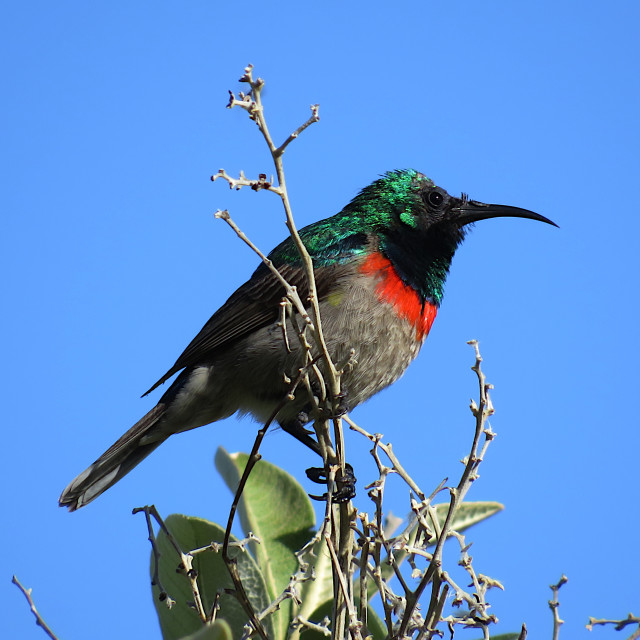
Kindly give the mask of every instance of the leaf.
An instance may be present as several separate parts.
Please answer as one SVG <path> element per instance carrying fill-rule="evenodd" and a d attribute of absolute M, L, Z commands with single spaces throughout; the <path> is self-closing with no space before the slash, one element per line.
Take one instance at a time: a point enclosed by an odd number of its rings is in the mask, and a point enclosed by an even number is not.
<path fill-rule="evenodd" d="M 161 530 L 157 537 L 157 547 L 160 554 L 159 567 L 159 577 L 161 584 L 175 603 L 170 609 L 160 598 L 157 585 L 152 588 L 154 603 L 156 607 L 164 640 L 177 640 L 202 630 L 203 624 L 196 612 L 188 603 L 193 602 L 193 595 L 188 577 L 177 570 L 181 560 L 165 533 Z M 226 621 L 232 631 L 232 637 L 241 637 L 243 627 L 248 618 L 237 599 L 223 590 L 233 588 L 232 580 L 220 553 L 206 550 L 193 556 L 193 568 L 197 571 L 199 588 L 205 611 L 210 611 L 217 593 L 220 593 L 218 619 Z M 165 521 L 166 527 L 184 552 L 207 546 L 212 542 L 223 542 L 225 532 L 220 526 L 202 519 L 173 513 Z M 237 558 L 238 568 L 247 595 L 255 610 L 259 612 L 269 605 L 270 600 L 264 579 L 255 561 L 250 554 L 237 548 L 230 548 L 230 556 Z M 263 621 L 269 634 L 273 634 L 272 621 L 268 619 Z M 151 562 L 152 576 L 154 559 L 152 553 Z"/>
<path fill-rule="evenodd" d="M 472 526 L 503 510 L 505 506 L 500 503 L 491 501 L 479 501 L 475 502 L 464 502 L 458 507 L 452 523 L 452 529 L 458 532 L 462 532 Z M 435 506 L 440 526 L 444 524 L 449 508 L 449 503 L 442 503 Z"/>
<path fill-rule="evenodd" d="M 233 637 L 231 629 L 227 622 L 223 620 L 216 620 L 213 624 L 202 627 L 200 630 L 188 636 L 183 637 L 181 640 L 233 640 Z"/>
<path fill-rule="evenodd" d="M 265 579 L 270 599 L 274 599 L 282 593 L 289 583 L 291 577 L 299 568 L 294 554 L 312 537 L 315 523 L 315 515 L 310 500 L 301 485 L 289 473 L 261 459 L 252 470 L 245 487 L 239 505 L 240 522 L 246 536 L 250 531 L 260 539 L 260 544 L 252 544 L 251 548 Z M 215 456 L 216 467 L 234 495 L 248 460 L 248 455 L 243 453 L 230 454 L 220 447 Z M 280 611 L 275 613 L 277 638 L 285 639 L 292 616 L 292 600 L 287 599 L 280 606 Z"/>

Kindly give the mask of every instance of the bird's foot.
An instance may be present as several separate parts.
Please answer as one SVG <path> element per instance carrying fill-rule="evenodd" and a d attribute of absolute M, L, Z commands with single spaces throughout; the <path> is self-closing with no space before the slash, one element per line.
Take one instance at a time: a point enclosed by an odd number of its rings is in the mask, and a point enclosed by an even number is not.
<path fill-rule="evenodd" d="M 351 465 L 345 462 L 345 473 L 335 479 L 336 488 L 331 497 L 333 502 L 340 503 L 346 502 L 354 498 L 356 494 L 355 487 L 357 480 Z M 307 477 L 312 481 L 319 484 L 324 484 L 327 480 L 328 474 L 326 468 L 312 467 L 306 470 Z M 328 493 L 326 493 L 321 496 L 308 494 L 310 498 L 320 501 L 326 501 Z"/>

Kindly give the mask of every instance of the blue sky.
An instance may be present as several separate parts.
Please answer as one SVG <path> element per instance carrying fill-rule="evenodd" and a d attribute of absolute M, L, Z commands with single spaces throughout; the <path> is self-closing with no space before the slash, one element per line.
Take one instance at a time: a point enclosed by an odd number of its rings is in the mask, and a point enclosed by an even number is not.
<path fill-rule="evenodd" d="M 3 231 L 0 235 L 5 445 L 0 453 L 5 521 L 0 530 L 0 598 L 4 605 L 0 636 L 43 639 L 10 576 L 14 573 L 34 591 L 38 607 L 61 638 L 159 637 L 149 591 L 149 551 L 143 518 L 130 516 L 132 507 L 154 502 L 163 514 L 181 512 L 224 521 L 231 498 L 211 464 L 217 446 L 246 451 L 253 441 L 254 423 L 234 419 L 172 438 L 122 482 L 87 508 L 71 515 L 56 506 L 60 490 L 144 413 L 160 397 L 138 398 L 172 363 L 203 323 L 252 272 L 257 260 L 212 213 L 225 206 L 265 251 L 286 234 L 278 201 L 268 193 L 232 192 L 208 178 L 220 168 L 255 175 L 272 170 L 256 128 L 240 110 L 225 111 L 227 96 L 249 61 L 267 82 L 264 98 L 274 136 L 281 139 L 307 117 L 309 103 L 320 103 L 321 119 L 285 153 L 287 177 L 299 226 L 337 212 L 361 188 L 387 169 L 416 167 L 452 193 L 467 192 L 475 199 L 530 208 L 558 222 L 560 230 L 522 219 L 480 222 L 456 255 L 440 315 L 419 358 L 401 381 L 353 413 L 354 420 L 391 440 L 401 460 L 425 489 L 459 473 L 473 429 L 467 401 L 476 391 L 469 338 L 479 339 L 497 411 L 491 425 L 498 434 L 469 498 L 503 501 L 507 509 L 470 534 L 477 569 L 503 581 L 507 590 L 490 597 L 503 633 L 527 623 L 532 637 L 550 637 L 549 585 L 566 572 L 570 581 L 561 592 L 564 637 L 585 637 L 587 616 L 621 617 L 640 608 L 638 476 L 638 284 L 640 245 L 636 196 L 639 172 L 638 3 L 629 1 L 462 2 L 280 3 L 273 5 L 194 2 L 30 2 L 5 5 L 1 22 Z M 314 458 L 287 435 L 275 431 L 265 441 L 263 456 L 301 478 Z M 349 457 L 364 485 L 374 473 L 365 442 L 349 437 Z M 407 511 L 406 491 L 398 485 L 390 497 L 394 513 Z M 596 630 L 591 637 L 612 637 L 616 632 Z"/>

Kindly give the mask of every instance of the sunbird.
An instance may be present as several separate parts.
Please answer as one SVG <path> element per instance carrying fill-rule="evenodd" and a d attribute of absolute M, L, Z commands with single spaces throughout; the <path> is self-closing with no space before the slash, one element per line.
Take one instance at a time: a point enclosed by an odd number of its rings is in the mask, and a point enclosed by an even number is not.
<path fill-rule="evenodd" d="M 366 187 L 338 213 L 300 229 L 300 236 L 313 261 L 321 321 L 329 352 L 334 364 L 353 359 L 353 366 L 346 368 L 340 381 L 347 405 L 351 410 L 400 378 L 424 343 L 442 301 L 445 281 L 454 255 L 472 223 L 496 217 L 526 218 L 558 226 L 542 215 L 518 207 L 480 203 L 464 195 L 455 198 L 416 170 L 396 170 L 387 173 Z M 276 419 L 280 427 L 319 454 L 321 449 L 305 426 L 314 419 L 314 404 L 307 388 L 299 387 L 290 401 L 283 402 L 303 363 L 303 351 L 291 319 L 287 320 L 287 332 L 283 331 L 281 302 L 286 293 L 284 287 L 263 262 L 247 282 L 240 286 L 206 323 L 169 370 L 145 394 L 179 374 L 154 407 L 64 490 L 58 503 L 72 511 L 89 503 L 128 473 L 171 435 L 224 419 L 235 413 L 250 414 L 263 424 L 280 405 Z M 301 258 L 290 236 L 269 253 L 269 259 L 308 305 L 308 285 Z M 317 366 L 323 371 L 323 360 L 318 357 Z"/>

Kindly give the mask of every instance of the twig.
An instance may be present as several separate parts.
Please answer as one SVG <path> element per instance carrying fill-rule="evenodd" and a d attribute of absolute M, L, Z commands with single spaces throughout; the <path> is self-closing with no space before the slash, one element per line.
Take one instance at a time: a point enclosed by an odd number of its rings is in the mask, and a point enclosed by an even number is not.
<path fill-rule="evenodd" d="M 563 574 L 557 584 L 553 585 L 550 585 L 553 595 L 553 599 L 548 602 L 550 608 L 553 614 L 553 640 L 558 640 L 560 628 L 564 621 L 560 618 L 558 608 L 559 610 L 558 592 L 561 587 L 568 582 L 568 578 Z"/>
<path fill-rule="evenodd" d="M 153 528 L 150 514 L 149 507 L 145 508 L 132 510 L 134 514 L 141 510 L 145 513 L 146 522 L 148 530 L 148 539 L 151 544 L 154 561 L 153 564 L 153 573 L 151 582 L 152 586 L 157 586 L 159 590 L 158 598 L 161 602 L 165 602 L 166 606 L 170 609 L 175 603 L 161 583 L 159 575 L 160 553 L 157 546 L 157 542 Z"/>
<path fill-rule="evenodd" d="M 41 627 L 51 640 L 58 640 L 57 636 L 53 632 L 40 615 L 31 596 L 32 590 L 31 588 L 27 589 L 23 586 L 14 574 L 12 578 L 12 583 L 15 584 L 24 595 L 28 602 L 31 611 L 36 619 L 36 624 Z"/>
<path fill-rule="evenodd" d="M 224 221 L 232 228 L 239 238 L 249 246 L 262 260 L 282 285 L 285 290 L 286 296 L 296 308 L 296 310 L 303 319 L 306 324 L 313 330 L 314 326 L 295 287 L 291 285 L 287 281 L 273 264 L 271 260 L 252 242 L 233 220 L 227 210 L 217 210 L 214 214 L 215 217 Z"/>
<path fill-rule="evenodd" d="M 413 637 L 417 633 L 418 640 L 426 640 L 443 634 L 437 627 L 442 622 L 448 623 L 452 634 L 455 625 L 480 628 L 485 638 L 489 638 L 488 625 L 496 621 L 495 616 L 488 614 L 485 596 L 488 589 L 502 586 L 499 582 L 475 571 L 464 536 L 451 529 L 457 511 L 472 483 L 478 477 L 477 470 L 494 435 L 487 423 L 493 409 L 489 395 L 490 388 L 480 367 L 481 359 L 476 343 L 472 342 L 476 353 L 476 360 L 472 368 L 478 377 L 480 399 L 478 404 L 472 401 L 471 407 L 476 423 L 471 451 L 463 462 L 465 467 L 458 485 L 448 489 L 451 497 L 443 524 L 431 501 L 445 488 L 446 479 L 427 497 L 401 466 L 390 446 L 382 443 L 380 434 L 370 434 L 349 419 L 346 423 L 373 442 L 371 453 L 378 469 L 378 479 L 367 487 L 375 508 L 375 518 L 371 522 L 365 513 L 359 515 L 363 532 L 358 531 L 361 554 L 366 554 L 367 558 L 360 557 L 360 591 L 370 598 L 373 592 L 366 580 L 371 579 L 381 595 L 388 636 L 396 639 Z M 392 538 L 386 536 L 383 520 L 382 504 L 387 476 L 393 473 L 400 475 L 411 489 L 411 507 L 415 516 L 401 533 Z M 460 546 L 460 564 L 471 577 L 472 594 L 461 588 L 442 567 L 442 552 L 444 541 L 451 536 L 456 537 Z M 450 589 L 455 592 L 452 604 L 458 606 L 463 603 L 468 606 L 469 611 L 459 616 L 441 617 Z M 406 557 L 412 569 L 412 578 L 419 578 L 419 585 L 412 592 L 400 569 L 400 564 Z M 393 592 L 382 569 L 386 564 L 398 579 L 404 597 Z M 417 603 L 431 582 L 431 591 L 428 609 L 423 618 Z M 384 465 L 379 452 L 384 451 L 393 466 Z M 424 570 L 418 568 L 416 561 L 423 557 L 428 563 Z M 433 543 L 436 547 L 432 553 L 426 549 Z M 380 555 L 384 549 L 387 557 L 384 561 Z"/>
<path fill-rule="evenodd" d="M 294 140 L 307 128 L 312 124 L 319 121 L 319 105 L 315 104 L 310 106 L 312 114 L 309 119 L 294 131 L 278 148 L 273 151 L 274 157 L 280 157 L 284 152 L 287 146 Z"/>
<path fill-rule="evenodd" d="M 433 597 L 437 598 L 437 602 L 433 602 L 429 610 L 431 614 L 425 621 L 424 626 L 418 635 L 416 640 L 422 640 L 423 638 L 430 637 L 436 632 L 436 626 L 440 620 L 449 591 L 449 584 L 444 584 L 443 588 L 438 598 L 439 584 L 436 589 L 436 583 L 434 580 Z"/>
<path fill-rule="evenodd" d="M 219 603 L 221 595 L 220 590 L 215 594 L 214 598 L 207 621 L 208 624 L 212 624 L 215 622 L 218 612 L 220 609 L 220 605 Z"/>
<path fill-rule="evenodd" d="M 212 175 L 210 178 L 213 183 L 218 179 L 222 179 L 228 182 L 231 189 L 239 190 L 246 185 L 255 191 L 259 191 L 263 189 L 275 192 L 279 195 L 281 194 L 281 190 L 277 187 L 273 185 L 273 179 L 268 182 L 266 174 L 260 174 L 257 180 L 247 179 L 243 171 L 240 171 L 239 178 L 233 178 L 222 168 L 220 168 L 217 174 Z"/>
<path fill-rule="evenodd" d="M 626 640 L 637 640 L 640 636 L 640 617 L 629 612 L 627 618 L 621 620 L 607 619 L 599 619 L 591 617 L 589 618 L 589 622 L 586 626 L 587 630 L 592 630 L 593 626 L 612 624 L 617 631 L 624 629 L 628 625 L 637 623 L 638 627 Z"/>
<path fill-rule="evenodd" d="M 336 575 L 343 595 L 343 599 L 348 611 L 349 621 L 349 630 L 351 635 L 354 640 L 362 640 L 361 628 L 362 624 L 358 619 L 357 612 L 352 599 L 350 586 L 345 578 L 344 570 L 339 560 L 334 546 L 330 536 L 326 535 L 325 541 L 329 550 L 334 570 L 334 575 Z"/>
<path fill-rule="evenodd" d="M 384 451 L 392 464 L 393 469 L 423 501 L 425 496 L 418 486 L 400 463 L 393 451 L 391 443 L 385 444 L 381 441 L 383 434 L 371 434 L 357 424 L 348 416 L 343 416 L 343 420 L 349 425 L 350 429 L 364 436 L 374 443 L 374 446 L 378 447 Z"/>
<path fill-rule="evenodd" d="M 418 586 L 415 591 L 407 593 L 407 605 L 399 627 L 398 637 L 403 637 L 412 622 L 415 609 L 424 590 L 431 580 L 437 575 L 443 576 L 441 568 L 444 543 L 450 533 L 453 520 L 456 510 L 462 502 L 472 483 L 477 477 L 477 468 L 483 459 L 489 444 L 495 436 L 491 429 L 486 427 L 487 420 L 494 412 L 489 393 L 492 386 L 487 383 L 484 374 L 481 369 L 482 358 L 476 340 L 468 343 L 474 347 L 476 359 L 472 369 L 478 377 L 480 402 L 478 406 L 472 399 L 470 408 L 476 420 L 476 426 L 472 446 L 469 456 L 464 460 L 465 467 L 461 478 L 456 488 L 450 488 L 450 506 L 441 531 L 437 539 L 433 557 Z M 486 627 L 487 623 L 495 621 L 495 617 L 486 615 L 486 605 L 482 593 L 477 593 L 478 598 L 474 603 L 474 626 Z M 432 617 L 431 606 L 426 616 L 428 620 Z M 484 444 L 480 448 L 480 442 L 483 434 L 485 438 Z"/>
<path fill-rule="evenodd" d="M 263 260 L 285 287 L 289 299 L 305 322 L 305 326 L 299 334 L 304 356 L 302 364 L 306 367 L 313 358 L 304 333 L 304 329 L 310 330 L 323 363 L 322 372 L 316 367 L 312 367 L 320 392 L 315 400 L 308 377 L 304 379 L 312 403 L 321 415 L 327 409 L 332 417 L 338 415 L 342 373 L 332 361 L 323 331 L 313 261 L 296 228 L 287 191 L 282 157 L 288 145 L 312 124 L 319 120 L 318 105 L 311 105 L 311 116 L 278 146 L 274 143 L 268 127 L 261 98 L 264 81 L 260 78 L 253 79 L 253 65 L 248 65 L 239 81 L 249 85 L 250 89 L 246 94 L 241 92 L 237 98 L 231 91 L 228 109 L 237 106 L 246 110 L 249 116 L 257 125 L 270 151 L 277 175 L 277 186 L 267 179 L 265 174 L 261 174 L 258 180 L 248 180 L 242 172 L 239 179 L 231 178 L 222 168 L 212 179 L 222 178 L 228 182 L 231 188 L 237 189 L 247 186 L 255 190 L 268 190 L 278 194 L 282 201 L 291 238 L 298 251 L 306 277 L 308 289 L 308 300 L 303 304 L 294 288 L 290 287 L 264 254 L 258 253 Z M 352 575 L 351 548 L 352 534 L 350 525 L 352 510 L 345 505 L 335 507 L 333 524 L 330 533 L 332 541 L 338 550 L 339 563 L 343 577 Z M 326 469 L 335 464 L 339 465 L 341 475 L 345 475 L 345 461 L 341 418 L 333 418 L 335 449 L 332 445 L 327 420 L 315 419 L 314 426 Z M 343 592 L 339 587 L 338 581 L 334 581 L 334 616 L 342 611 Z M 345 630 L 343 617 L 339 623 L 334 617 L 333 638 L 343 638 Z M 257 248 L 235 226 L 236 233 L 257 252 Z M 218 211 L 216 215 L 233 224 L 227 211 Z M 332 488 L 327 473 L 328 505 Z M 306 312 L 307 301 L 310 308 L 310 314 Z M 248 466 L 255 463 L 251 456 Z"/>
<path fill-rule="evenodd" d="M 327 637 L 332 636 L 331 629 L 329 628 L 330 622 L 329 617 L 325 617 L 321 623 L 314 623 L 309 621 L 303 617 L 297 616 L 293 621 L 291 626 L 296 630 L 301 626 L 307 629 L 315 631 Z"/>
<path fill-rule="evenodd" d="M 260 545 L 261 540 L 250 531 L 247 536 L 241 540 L 234 541 L 230 541 L 228 545 L 231 548 L 237 548 L 244 552 L 249 543 L 254 542 Z M 212 541 L 211 543 L 203 547 L 190 550 L 189 553 L 193 556 L 208 551 L 212 551 L 217 553 L 221 551 L 223 546 L 223 543 Z"/>
<path fill-rule="evenodd" d="M 181 561 L 178 570 L 188 578 L 194 598 L 194 607 L 202 622 L 206 624 L 207 618 L 207 614 L 205 611 L 197 580 L 197 572 L 193 566 L 193 556 L 188 552 L 185 553 L 167 527 L 154 505 L 151 505 L 132 509 L 132 513 L 136 514 L 140 512 L 144 512 L 149 533 L 149 539 L 152 546 L 154 557 L 154 572 L 152 580 L 152 584 L 157 585 L 160 590 L 160 600 L 167 599 L 169 608 L 174 602 L 159 583 L 158 564 L 160 554 L 157 548 L 157 544 L 150 517 L 154 518 L 179 556 Z"/>
<path fill-rule="evenodd" d="M 264 113 L 264 109 L 261 98 L 261 93 L 265 83 L 261 78 L 253 79 L 253 66 L 248 64 L 240 81 L 249 84 L 251 90 L 248 95 L 240 94 L 240 101 L 230 92 L 231 98 L 228 107 L 239 106 L 247 111 L 251 119 L 255 121 L 266 142 L 272 156 L 276 171 L 278 182 L 278 194 L 281 198 L 284 206 L 288 229 L 301 258 L 309 287 L 309 300 L 311 307 L 311 315 L 315 329 L 314 334 L 317 345 L 324 359 L 330 390 L 335 404 L 340 392 L 339 373 L 331 359 L 322 329 L 313 263 L 310 255 L 299 234 L 294 221 L 286 187 L 286 182 L 282 160 L 283 153 L 288 144 L 310 125 L 319 120 L 318 111 L 319 105 L 311 105 L 312 116 L 292 134 L 279 146 L 275 145 L 271 136 Z M 339 463 L 344 472 L 344 459 L 339 459 Z M 268 190 L 275 191 L 273 186 Z"/>
<path fill-rule="evenodd" d="M 370 524 L 366 513 L 360 513 L 357 517 L 361 520 L 363 527 L 363 532 L 359 541 L 360 545 L 359 572 L 359 617 L 366 630 L 368 626 L 368 594 L 367 573 L 370 545 L 369 528 Z"/>

